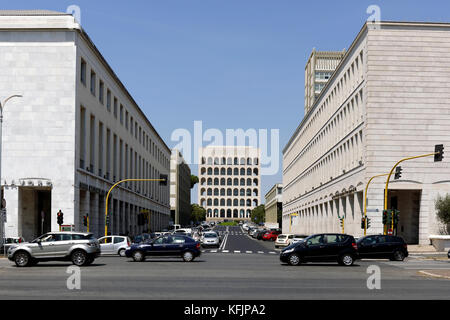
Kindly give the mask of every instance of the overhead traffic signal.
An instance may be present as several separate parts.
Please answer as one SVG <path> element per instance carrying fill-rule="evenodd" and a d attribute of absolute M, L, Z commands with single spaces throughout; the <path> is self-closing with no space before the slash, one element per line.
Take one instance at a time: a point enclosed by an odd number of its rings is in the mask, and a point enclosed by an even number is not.
<path fill-rule="evenodd" d="M 440 145 L 435 145 L 435 149 L 434 162 L 438 162 L 442 161 L 444 152 L 444 148 L 443 144 L 438 144 Z"/>
<path fill-rule="evenodd" d="M 168 175 L 164 174 L 160 174 L 160 178 L 159 179 L 163 180 L 158 183 L 162 186 L 166 186 L 167 185 Z"/>
<path fill-rule="evenodd" d="M 396 180 L 400 178 L 402 173 L 402 169 L 401 166 L 400 166 L 396 167 L 396 169 L 394 179 L 396 179 Z"/>

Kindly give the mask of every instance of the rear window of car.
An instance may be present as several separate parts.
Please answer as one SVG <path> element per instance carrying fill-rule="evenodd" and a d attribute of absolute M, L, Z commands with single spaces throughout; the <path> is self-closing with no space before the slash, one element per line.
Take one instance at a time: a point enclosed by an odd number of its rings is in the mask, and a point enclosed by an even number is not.
<path fill-rule="evenodd" d="M 125 238 L 121 237 L 114 237 L 114 242 L 115 244 L 120 243 L 125 241 Z"/>
<path fill-rule="evenodd" d="M 279 234 L 278 239 L 285 239 L 286 237 L 286 235 L 280 235 Z"/>

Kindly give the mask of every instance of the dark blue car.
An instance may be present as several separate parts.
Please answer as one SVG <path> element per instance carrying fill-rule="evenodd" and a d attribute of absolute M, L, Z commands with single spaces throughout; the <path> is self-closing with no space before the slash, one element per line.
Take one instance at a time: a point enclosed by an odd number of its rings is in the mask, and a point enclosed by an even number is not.
<path fill-rule="evenodd" d="M 164 235 L 154 239 L 137 244 L 132 244 L 130 248 L 126 250 L 125 255 L 137 262 L 145 261 L 146 256 L 171 257 L 182 257 L 185 262 L 190 262 L 201 255 L 200 243 L 190 237 L 183 235 Z"/>

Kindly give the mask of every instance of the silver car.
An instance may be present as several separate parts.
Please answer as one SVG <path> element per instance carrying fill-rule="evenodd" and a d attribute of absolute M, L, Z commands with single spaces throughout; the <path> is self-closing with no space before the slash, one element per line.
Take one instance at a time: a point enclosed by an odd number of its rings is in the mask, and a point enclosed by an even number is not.
<path fill-rule="evenodd" d="M 125 252 L 127 248 L 129 248 L 131 244 L 131 240 L 129 237 L 123 236 L 119 236 L 111 235 L 113 236 L 109 236 L 103 237 L 98 239 L 100 246 L 102 256 L 103 254 L 108 255 L 117 254 L 123 257 L 125 256 Z"/>
<path fill-rule="evenodd" d="M 18 267 L 24 267 L 36 264 L 41 261 L 69 261 L 78 266 L 90 265 L 100 255 L 101 249 L 98 241 L 91 233 L 73 232 L 51 232 L 45 234 L 30 242 L 26 242 L 11 246 L 8 250 L 8 259 L 15 262 Z"/>
<path fill-rule="evenodd" d="M 204 232 L 201 238 L 201 243 L 203 247 L 210 246 L 219 247 L 220 245 L 220 239 L 216 232 L 206 232 L 205 234 Z"/>

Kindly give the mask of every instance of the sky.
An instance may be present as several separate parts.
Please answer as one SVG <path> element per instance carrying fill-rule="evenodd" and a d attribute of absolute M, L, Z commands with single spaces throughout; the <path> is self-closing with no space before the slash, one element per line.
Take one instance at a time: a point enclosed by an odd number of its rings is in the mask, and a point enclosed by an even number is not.
<path fill-rule="evenodd" d="M 279 147 L 269 151 L 279 155 L 280 162 L 277 173 L 262 176 L 261 191 L 263 203 L 265 193 L 276 183 L 282 183 L 282 151 L 304 116 L 304 68 L 312 49 L 323 50 L 341 50 L 349 47 L 370 15 L 366 11 L 370 5 L 380 6 L 381 20 L 396 21 L 417 21 L 450 22 L 450 1 L 364 0 L 324 1 L 278 0 L 181 0 L 78 1 L 48 0 L 8 1 L 3 0 L 0 9 L 44 9 L 65 12 L 69 5 L 78 5 L 81 10 L 81 25 L 93 41 L 169 147 L 173 147 L 178 143 L 170 138 L 176 129 L 185 129 L 193 133 L 194 121 L 202 121 L 203 130 L 217 129 L 224 133 L 226 129 L 254 129 L 279 130 Z M 192 191 L 192 201 L 197 202 L 197 188 Z M 192 174 L 197 174 L 197 165 L 191 165 Z"/>

